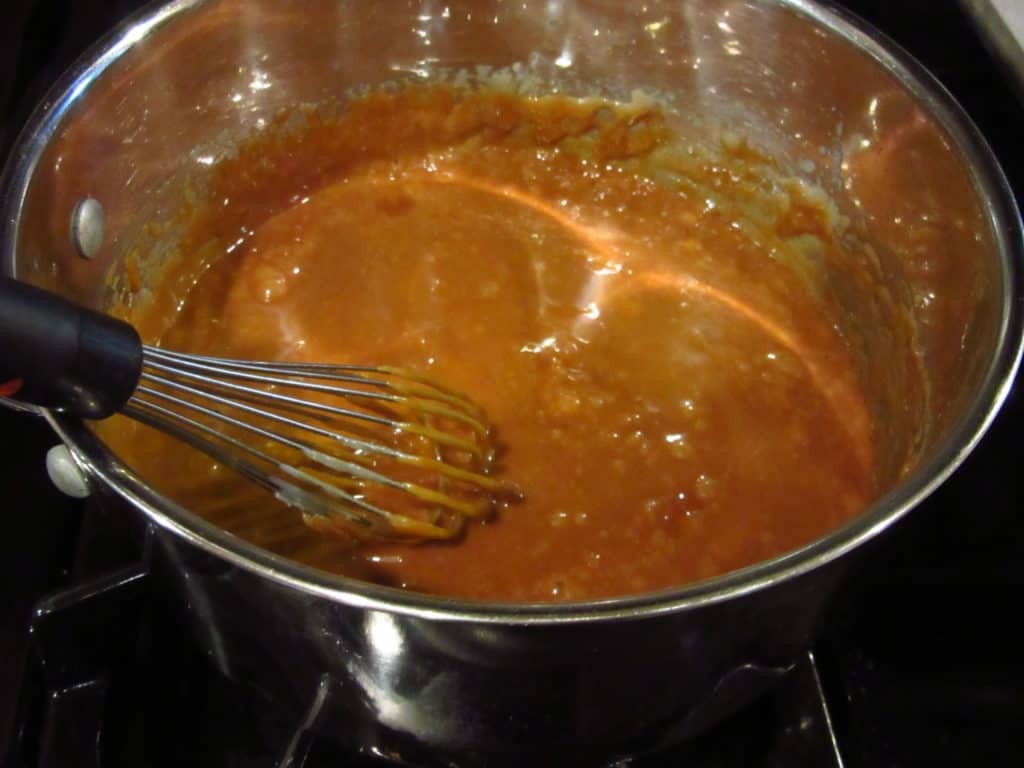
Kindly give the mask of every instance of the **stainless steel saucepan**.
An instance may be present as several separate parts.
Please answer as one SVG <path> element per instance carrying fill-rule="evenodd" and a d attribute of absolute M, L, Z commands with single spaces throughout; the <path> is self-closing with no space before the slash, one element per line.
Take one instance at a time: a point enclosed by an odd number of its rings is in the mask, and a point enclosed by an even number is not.
<path fill-rule="evenodd" d="M 337 100 L 354 86 L 429 77 L 441 69 L 518 66 L 569 91 L 627 98 L 638 87 L 670 101 L 693 125 L 742 132 L 777 154 L 786 166 L 823 186 L 874 246 L 876 281 L 901 295 L 917 327 L 911 346 L 877 320 L 869 293 L 849 293 L 851 338 L 859 344 L 890 489 L 857 519 L 796 552 L 707 582 L 626 598 L 568 605 L 488 605 L 411 594 L 319 572 L 261 550 L 218 529 L 158 493 L 108 451 L 87 424 L 50 411 L 44 414 L 82 468 L 94 493 L 127 518 L 141 514 L 153 529 L 150 573 L 223 673 L 258 685 L 285 712 L 314 712 L 342 741 L 392 745 L 421 742 L 459 762 L 557 763 L 651 749 L 694 733 L 743 704 L 781 675 L 809 643 L 837 577 L 852 552 L 923 501 L 974 448 L 1007 392 L 1021 355 L 1022 239 L 1019 215 L 1000 169 L 973 125 L 933 77 L 880 34 L 836 8 L 808 0 L 498 0 L 373 2 L 356 0 L 176 0 L 144 10 L 96 46 L 59 82 L 32 117 L 7 164 L 0 237 L 3 272 L 101 309 L 115 298 L 119 266 L 132 249 L 147 241 L 142 263 L 158 263 L 175 233 L 152 224 L 170 221 L 183 178 L 200 173 L 286 106 Z M 913 379 L 918 351 L 924 378 Z"/>

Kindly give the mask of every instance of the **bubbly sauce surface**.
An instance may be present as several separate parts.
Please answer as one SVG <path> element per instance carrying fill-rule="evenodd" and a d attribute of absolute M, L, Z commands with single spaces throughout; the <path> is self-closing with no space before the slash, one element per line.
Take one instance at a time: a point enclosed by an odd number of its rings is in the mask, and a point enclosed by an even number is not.
<path fill-rule="evenodd" d="M 656 108 L 439 87 L 410 88 L 365 96 L 331 119 L 309 116 L 299 128 L 255 139 L 215 171 L 207 204 L 185 239 L 181 259 L 164 277 L 153 302 L 141 302 L 129 313 L 148 339 L 175 350 L 259 359 L 392 365 L 416 370 L 467 394 L 487 411 L 500 443 L 499 471 L 526 494 L 452 543 L 349 545 L 309 530 L 295 513 L 208 459 L 146 428 L 121 421 L 108 437 L 129 463 L 161 490 L 233 533 L 282 555 L 330 571 L 422 592 L 495 601 L 573 601 L 637 593 L 704 579 L 790 551 L 817 538 L 862 510 L 875 492 L 869 423 L 851 358 L 823 303 L 814 266 L 841 248 L 829 206 L 740 142 L 699 152 L 676 137 Z"/>

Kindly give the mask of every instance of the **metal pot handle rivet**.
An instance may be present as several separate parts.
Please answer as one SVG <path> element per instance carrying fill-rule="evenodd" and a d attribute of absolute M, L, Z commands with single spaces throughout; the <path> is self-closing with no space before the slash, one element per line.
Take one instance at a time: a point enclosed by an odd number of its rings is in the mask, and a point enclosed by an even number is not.
<path fill-rule="evenodd" d="M 99 201 L 93 198 L 86 198 L 78 202 L 71 215 L 70 230 L 70 237 L 72 245 L 82 258 L 93 259 L 99 252 L 103 244 L 105 222 L 103 208 Z"/>
<path fill-rule="evenodd" d="M 58 490 L 70 497 L 80 499 L 88 497 L 91 493 L 90 481 L 84 471 L 74 458 L 66 445 L 58 444 L 48 451 L 46 457 L 46 468 L 50 479 Z"/>

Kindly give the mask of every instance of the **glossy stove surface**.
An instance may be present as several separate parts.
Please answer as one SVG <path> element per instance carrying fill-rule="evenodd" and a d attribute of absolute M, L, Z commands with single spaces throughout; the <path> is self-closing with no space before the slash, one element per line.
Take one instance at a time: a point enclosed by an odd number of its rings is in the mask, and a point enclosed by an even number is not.
<path fill-rule="evenodd" d="M 1024 421 L 1020 396 L 1014 395 L 984 442 L 952 480 L 894 531 L 866 548 L 835 600 L 821 640 L 769 696 L 677 751 L 617 762 L 628 766 L 1009 766 L 1024 761 L 1024 660 L 1015 628 L 1024 582 L 1024 528 L 1019 519 L 1024 486 L 1015 449 Z M 62 498 L 46 481 L 42 457 L 55 440 L 34 418 L 1 412 L 0 432 L 7 450 L 0 476 L 5 531 L 0 537 L 0 753 L 10 766 L 288 766 L 435 765 L 429 753 L 394 753 L 389 735 L 381 732 L 375 749 L 350 750 L 344 734 L 324 733 L 317 722 L 330 690 L 312 691 L 307 713 L 286 719 L 260 693 L 220 677 L 165 612 L 135 537 L 99 509 Z M 1019 195 L 1024 187 L 1024 111 L 1002 73 L 955 2 L 851 0 L 843 4 L 881 28 L 925 63 L 958 98 L 992 144 Z M 27 110 L 75 55 L 140 3 L 127 0 L 7 0 L 8 25 L 0 31 L 0 140 L 6 149 Z"/>

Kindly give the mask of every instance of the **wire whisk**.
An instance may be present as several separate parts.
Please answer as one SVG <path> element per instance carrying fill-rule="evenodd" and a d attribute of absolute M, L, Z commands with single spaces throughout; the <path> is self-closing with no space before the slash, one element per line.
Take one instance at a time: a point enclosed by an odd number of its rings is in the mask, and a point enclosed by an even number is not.
<path fill-rule="evenodd" d="M 0 281 L 0 355 L 14 371 L 0 371 L 0 394 L 90 418 L 103 418 L 118 412 L 181 440 L 269 491 L 281 502 L 299 511 L 309 527 L 354 539 L 449 539 L 459 534 L 466 520 L 487 517 L 497 502 L 519 496 L 513 484 L 493 476 L 496 458 L 492 430 L 482 410 L 466 397 L 414 373 L 391 367 L 250 361 L 188 354 L 143 345 L 131 324 L 74 305 L 50 293 L 7 279 Z"/>
<path fill-rule="evenodd" d="M 279 500 L 301 511 L 310 526 L 365 538 L 450 538 L 460 532 L 462 520 L 482 517 L 490 511 L 495 497 L 516 493 L 509 484 L 488 475 L 495 460 L 490 428 L 482 411 L 472 401 L 422 377 L 394 368 L 369 366 L 255 362 L 183 354 L 145 346 L 140 383 L 121 412 L 185 441 L 273 493 Z M 403 513 L 386 508 L 389 501 Z"/>

